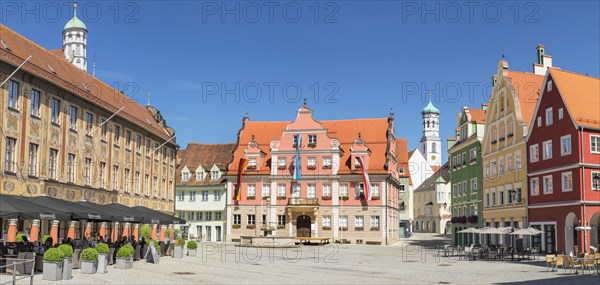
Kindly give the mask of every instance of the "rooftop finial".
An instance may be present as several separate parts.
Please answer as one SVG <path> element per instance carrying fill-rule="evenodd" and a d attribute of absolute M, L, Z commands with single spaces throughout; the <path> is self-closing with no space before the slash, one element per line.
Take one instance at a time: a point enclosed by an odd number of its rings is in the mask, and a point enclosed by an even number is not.
<path fill-rule="evenodd" d="M 361 138 L 361 132 L 358 133 L 358 138 Z"/>
<path fill-rule="evenodd" d="M 76 15 L 77 3 L 75 3 L 73 4 L 74 10 L 74 17 L 76 17 Z"/>
<path fill-rule="evenodd" d="M 255 139 L 255 135 L 253 133 L 251 136 L 252 141 L 253 140 Z"/>
<path fill-rule="evenodd" d="M 429 102 L 431 103 L 432 94 L 430 91 L 428 95 L 429 97 Z"/>
<path fill-rule="evenodd" d="M 307 105 L 307 100 L 308 99 L 304 98 L 304 107 L 308 106 Z"/>

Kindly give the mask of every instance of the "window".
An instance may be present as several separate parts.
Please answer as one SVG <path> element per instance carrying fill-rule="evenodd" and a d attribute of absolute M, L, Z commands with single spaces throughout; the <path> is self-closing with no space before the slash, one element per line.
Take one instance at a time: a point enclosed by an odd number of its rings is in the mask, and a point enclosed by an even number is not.
<path fill-rule="evenodd" d="M 98 169 L 98 180 L 99 184 L 98 186 L 103 189 L 107 188 L 106 187 L 106 162 L 100 162 L 100 169 Z"/>
<path fill-rule="evenodd" d="M 563 108 L 559 108 L 558 113 L 558 119 L 560 119 L 558 120 L 563 119 L 564 115 L 564 110 Z"/>
<path fill-rule="evenodd" d="M 248 198 L 253 197 L 257 196 L 256 195 L 256 188 L 255 184 L 248 184 L 247 187 L 247 196 Z"/>
<path fill-rule="evenodd" d="M 539 115 L 537 118 L 537 127 L 541 127 L 542 123 L 542 119 Z"/>
<path fill-rule="evenodd" d="M 552 90 L 552 81 L 548 81 L 547 84 L 547 92 L 553 91 Z"/>
<path fill-rule="evenodd" d="M 535 162 L 539 161 L 539 148 L 538 144 L 533 144 L 535 145 L 530 145 L 530 162 Z"/>
<path fill-rule="evenodd" d="M 58 150 L 54 149 L 51 148 L 49 154 L 49 161 L 48 165 L 49 169 L 48 170 L 49 174 L 49 178 L 55 180 L 57 177 L 57 170 L 58 154 Z"/>
<path fill-rule="evenodd" d="M 262 187 L 262 197 L 269 197 L 270 195 L 270 184 L 263 184 Z"/>
<path fill-rule="evenodd" d="M 431 145 L 431 152 L 433 153 L 437 153 L 437 145 L 434 141 Z"/>
<path fill-rule="evenodd" d="M 141 151 L 142 141 L 142 136 L 138 134 L 136 136 L 136 151 L 139 153 Z M 171 149 L 171 153 L 173 152 Z"/>
<path fill-rule="evenodd" d="M 371 197 L 379 197 L 380 195 L 380 191 L 379 184 L 370 184 L 369 195 L 370 193 Z"/>
<path fill-rule="evenodd" d="M 496 205 L 496 194 L 494 190 L 491 194 L 491 205 L 494 206 Z"/>
<path fill-rule="evenodd" d="M 84 173 L 83 175 L 84 185 L 91 185 L 91 175 L 92 159 L 90 158 L 84 158 Z"/>
<path fill-rule="evenodd" d="M 487 193 L 485 195 L 485 201 L 486 207 L 489 207 L 490 205 L 490 195 L 491 194 Z"/>
<path fill-rule="evenodd" d="M 93 125 L 93 114 L 88 112 L 86 112 L 85 120 L 86 122 L 85 130 L 86 134 L 87 135 L 91 136 L 92 135 Z"/>
<path fill-rule="evenodd" d="M 220 221 L 222 218 L 222 213 L 220 212 L 215 212 L 215 219 L 216 221 Z"/>
<path fill-rule="evenodd" d="M 340 192 L 340 196 L 344 197 L 348 197 L 348 184 L 340 184 L 339 186 Z"/>
<path fill-rule="evenodd" d="M 309 147 L 313 147 L 316 146 L 317 140 L 317 136 L 315 135 L 308 135 L 308 145 Z"/>
<path fill-rule="evenodd" d="M 543 158 L 544 160 L 553 158 L 552 157 L 552 141 L 550 140 L 543 142 Z"/>
<path fill-rule="evenodd" d="M 286 158 L 278 158 L 277 163 L 278 166 L 281 167 L 285 167 L 287 163 L 286 160 Z"/>
<path fill-rule="evenodd" d="M 196 198 L 196 191 L 190 191 L 189 194 L 189 201 L 191 202 L 195 202 Z"/>
<path fill-rule="evenodd" d="M 571 154 L 571 135 L 566 135 L 561 137 L 561 156 L 567 155 Z"/>
<path fill-rule="evenodd" d="M 120 126 L 116 125 L 114 125 L 114 144 L 118 146 L 120 145 L 120 139 L 121 131 Z"/>
<path fill-rule="evenodd" d="M 13 173 L 16 173 L 15 167 L 16 163 L 16 139 L 8 137 L 6 139 L 5 160 L 5 171 Z"/>
<path fill-rule="evenodd" d="M 214 191 L 214 200 L 216 201 L 220 201 L 222 196 L 222 191 L 218 190 Z"/>
<path fill-rule="evenodd" d="M 467 188 L 468 184 L 467 186 L 467 181 L 463 181 L 462 184 L 462 188 L 463 194 L 466 194 L 468 189 Z"/>
<path fill-rule="evenodd" d="M 511 172 L 513 167 L 513 163 L 512 154 L 511 155 L 510 153 L 506 155 L 506 172 Z"/>
<path fill-rule="evenodd" d="M 60 100 L 55 98 L 51 98 L 51 103 L 50 101 L 51 109 L 51 122 L 54 124 L 59 124 L 60 126 L 59 114 L 60 116 L 60 105 L 61 101 Z"/>
<path fill-rule="evenodd" d="M 545 120 L 546 126 L 548 126 L 553 124 L 553 109 L 551 108 L 547 108 L 545 111 Z"/>
<path fill-rule="evenodd" d="M 20 96 L 19 84 L 18 82 L 11 80 L 9 80 L 8 85 L 8 107 L 13 109 L 18 110 L 19 105 L 19 94 Z"/>
<path fill-rule="evenodd" d="M 153 185 L 152 183 L 153 189 L 153 197 L 158 197 L 158 179 L 155 175 L 155 177 L 153 177 Z"/>
<path fill-rule="evenodd" d="M 233 224 L 239 224 L 237 225 L 241 224 L 241 215 L 239 214 L 234 214 L 233 217 Z"/>
<path fill-rule="evenodd" d="M 485 163 L 484 166 L 483 174 L 484 178 L 487 178 L 489 175 L 489 167 L 488 163 Z"/>
<path fill-rule="evenodd" d="M 301 188 L 300 184 L 292 184 L 292 197 L 295 198 L 300 198 L 301 192 Z"/>
<path fill-rule="evenodd" d="M 530 181 L 530 192 L 532 196 L 536 196 L 539 195 L 539 178 L 531 178 Z"/>
<path fill-rule="evenodd" d="M 197 219 L 197 220 L 201 221 L 203 218 L 203 212 L 198 212 L 196 213 Z"/>
<path fill-rule="evenodd" d="M 516 151 L 515 154 L 515 164 L 514 169 L 521 169 L 522 165 L 521 155 L 521 151 Z"/>
<path fill-rule="evenodd" d="M 220 175 L 220 172 L 218 170 L 214 170 L 212 171 L 211 172 L 211 180 L 218 180 Z"/>
<path fill-rule="evenodd" d="M 491 176 L 494 177 L 495 177 L 497 173 L 497 165 L 495 160 L 493 160 L 490 162 Z"/>
<path fill-rule="evenodd" d="M 573 190 L 572 172 L 565 172 L 561 174 L 562 187 L 562 191 L 565 192 L 569 192 Z"/>
<path fill-rule="evenodd" d="M 323 167 L 326 168 L 331 168 L 332 164 L 332 158 L 330 157 L 323 157 Z"/>
<path fill-rule="evenodd" d="M 308 184 L 307 189 L 308 189 L 307 194 L 307 198 L 316 198 L 316 184 Z"/>
<path fill-rule="evenodd" d="M 360 215 L 361 216 L 355 216 L 355 228 L 363 228 L 364 226 L 364 216 Z"/>
<path fill-rule="evenodd" d="M 380 216 L 371 216 L 371 227 L 374 228 L 379 228 L 380 226 Z"/>
<path fill-rule="evenodd" d="M 150 185 L 149 174 L 145 174 L 144 179 L 144 195 L 149 196 L 149 189 Z"/>
<path fill-rule="evenodd" d="M 262 216 L 261 223 L 262 225 L 266 225 L 267 223 L 266 215 L 264 213 Z"/>
<path fill-rule="evenodd" d="M 204 180 L 205 172 L 202 170 L 197 170 L 196 175 L 196 181 L 202 181 Z"/>
<path fill-rule="evenodd" d="M 252 225 L 256 224 L 255 223 L 255 216 L 254 214 L 251 214 L 247 215 L 247 224 Z"/>
<path fill-rule="evenodd" d="M 284 226 L 285 226 L 286 222 L 286 215 L 278 215 L 278 220 L 277 225 Z"/>
<path fill-rule="evenodd" d="M 552 175 L 548 175 L 543 177 L 544 194 L 552 194 L 553 192 L 552 179 Z"/>
<path fill-rule="evenodd" d="M 323 196 L 327 197 L 331 197 L 331 184 L 323 184 Z"/>
<path fill-rule="evenodd" d="M 113 165 L 112 182 L 113 180 L 113 190 L 118 190 L 119 174 L 119 167 L 117 165 Z"/>
<path fill-rule="evenodd" d="M 277 189 L 278 189 L 277 196 L 281 197 L 285 197 L 286 195 L 286 188 L 285 184 L 278 184 Z"/>
<path fill-rule="evenodd" d="M 132 138 L 132 134 L 130 130 L 126 130 L 125 133 L 126 143 L 125 147 L 128 149 L 132 148 L 131 147 Z"/>
<path fill-rule="evenodd" d="M 512 189 L 508 189 L 506 190 L 507 196 L 507 204 L 509 204 L 509 205 L 513 203 L 513 199 L 514 199 L 513 195 L 513 191 Z"/>
<path fill-rule="evenodd" d="M 595 191 L 600 191 L 600 172 L 591 172 L 592 180 L 592 190 Z"/>
<path fill-rule="evenodd" d="M 70 106 L 69 111 L 69 129 L 72 130 L 76 131 L 77 129 L 77 124 L 78 108 L 74 106 Z"/>
<path fill-rule="evenodd" d="M 478 149 L 474 148 L 470 150 L 470 160 L 471 162 L 475 162 L 477 159 L 477 150 Z"/>
<path fill-rule="evenodd" d="M 348 227 L 348 216 L 340 216 L 339 219 L 339 224 L 340 228 L 342 228 L 347 229 Z"/>
<path fill-rule="evenodd" d="M 30 115 L 36 117 L 40 117 L 40 93 L 38 90 L 32 89 L 31 88 L 30 109 L 31 107 L 30 114 Z"/>
<path fill-rule="evenodd" d="M 322 226 L 325 227 L 331 227 L 331 216 L 327 215 L 322 217 Z"/>
<path fill-rule="evenodd" d="M 504 159 L 505 158 L 501 157 L 499 158 L 498 159 L 498 175 L 503 175 L 504 173 Z"/>
<path fill-rule="evenodd" d="M 354 184 L 356 197 L 359 197 L 364 196 L 364 184 L 362 183 L 356 183 Z M 366 198 L 368 198 L 367 196 Z"/>
<path fill-rule="evenodd" d="M 141 192 L 140 176 L 140 172 L 138 171 L 135 172 L 134 181 L 134 190 L 135 194 L 139 195 Z"/>
<path fill-rule="evenodd" d="M 308 166 L 311 167 L 316 167 L 316 158 L 314 157 L 308 157 Z"/>
<path fill-rule="evenodd" d="M 184 201 L 185 197 L 185 192 L 183 191 L 177 191 L 177 201 Z"/>
<path fill-rule="evenodd" d="M 151 142 L 148 138 L 146 141 L 145 151 L 146 149 L 146 156 L 149 157 L 151 153 Z"/>
<path fill-rule="evenodd" d="M 74 183 L 75 181 L 75 176 L 76 158 L 75 154 L 68 153 L 67 168 L 67 182 Z"/>
<path fill-rule="evenodd" d="M 477 192 L 478 188 L 478 179 L 476 178 L 472 178 L 471 181 L 471 191 L 473 192 Z"/>
<path fill-rule="evenodd" d="M 248 166 L 256 166 L 257 164 L 256 158 L 250 158 L 248 161 Z"/>
<path fill-rule="evenodd" d="M 514 122 L 510 121 L 512 122 L 509 122 L 508 127 L 508 132 L 507 136 L 510 137 L 512 137 L 514 134 Z"/>
<path fill-rule="evenodd" d="M 29 145 L 28 162 L 28 172 L 27 172 L 29 176 L 36 177 L 38 176 L 38 146 L 39 145 L 30 143 Z"/>
<path fill-rule="evenodd" d="M 590 140 L 591 150 L 592 153 L 600 153 L 600 136 L 590 136 Z"/>
<path fill-rule="evenodd" d="M 124 191 L 125 193 L 129 193 L 130 191 L 130 169 L 124 169 L 124 182 L 123 180 L 124 186 Z"/>
<path fill-rule="evenodd" d="M 208 201 L 208 192 L 207 190 L 203 190 L 201 193 L 201 197 L 202 201 Z"/>

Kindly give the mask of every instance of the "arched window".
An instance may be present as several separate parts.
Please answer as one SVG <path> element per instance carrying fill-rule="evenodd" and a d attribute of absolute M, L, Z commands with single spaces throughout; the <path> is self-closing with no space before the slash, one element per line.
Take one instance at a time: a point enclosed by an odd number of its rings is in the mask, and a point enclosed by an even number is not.
<path fill-rule="evenodd" d="M 429 129 L 430 125 L 430 121 L 427 121 L 427 126 Z"/>
<path fill-rule="evenodd" d="M 436 153 L 437 151 L 436 152 L 437 146 L 435 142 L 433 143 L 432 143 L 431 147 L 431 151 L 432 153 Z"/>

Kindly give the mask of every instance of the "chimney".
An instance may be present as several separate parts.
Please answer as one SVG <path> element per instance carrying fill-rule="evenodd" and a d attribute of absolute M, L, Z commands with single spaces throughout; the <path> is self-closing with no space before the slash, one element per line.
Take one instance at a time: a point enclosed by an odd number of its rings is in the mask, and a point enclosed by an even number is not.
<path fill-rule="evenodd" d="M 533 64 L 533 70 L 534 74 L 541 75 L 545 75 L 546 72 L 548 67 L 552 67 L 552 58 L 550 55 L 546 55 L 545 52 L 544 46 L 542 44 L 538 44 L 536 48 L 537 60 L 537 62 Z"/>

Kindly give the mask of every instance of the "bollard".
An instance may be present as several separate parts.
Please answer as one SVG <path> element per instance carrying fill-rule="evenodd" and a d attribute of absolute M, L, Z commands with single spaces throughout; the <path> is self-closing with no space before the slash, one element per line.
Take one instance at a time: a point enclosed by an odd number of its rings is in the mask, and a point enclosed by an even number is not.
<path fill-rule="evenodd" d="M 12 284 L 15 285 L 16 283 L 16 263 L 14 260 L 12 264 L 13 266 L 13 270 L 12 274 L 13 280 Z"/>

